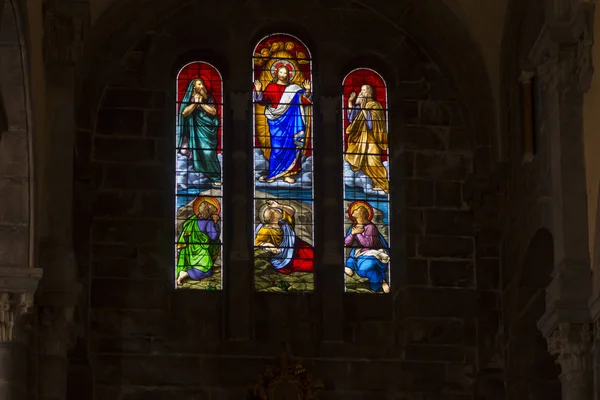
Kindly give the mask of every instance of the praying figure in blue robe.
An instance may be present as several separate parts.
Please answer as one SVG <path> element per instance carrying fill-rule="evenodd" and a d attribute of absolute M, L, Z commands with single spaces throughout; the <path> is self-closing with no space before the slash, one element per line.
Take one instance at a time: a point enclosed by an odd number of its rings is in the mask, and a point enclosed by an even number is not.
<path fill-rule="evenodd" d="M 208 92 L 201 77 L 191 80 L 180 105 L 177 129 L 178 147 L 179 153 L 189 158 L 192 162 L 193 170 L 203 174 L 215 186 L 221 186 L 221 166 L 217 156 L 219 119 L 217 111 L 217 105 L 213 97 Z"/>
<path fill-rule="evenodd" d="M 265 115 L 268 126 L 269 143 L 268 148 L 269 152 L 265 154 L 268 160 L 268 173 L 260 177 L 258 181 L 270 183 L 278 179 L 282 179 L 287 183 L 293 184 L 296 180 L 295 175 L 299 173 L 301 166 L 301 155 L 305 149 L 310 120 L 307 115 L 307 107 L 312 104 L 311 93 L 311 84 L 309 80 L 302 81 L 302 86 L 290 82 L 290 74 L 291 64 L 283 63 L 274 65 L 276 69 L 272 81 L 263 89 L 262 84 L 258 79 L 254 83 L 253 99 L 257 103 L 265 106 Z"/>
<path fill-rule="evenodd" d="M 390 289 L 387 279 L 388 266 L 389 262 L 389 249 L 386 240 L 372 221 L 373 213 L 372 208 L 367 202 L 361 201 L 356 201 L 350 205 L 348 214 L 353 223 L 349 228 L 345 237 L 345 246 L 352 248 L 346 261 L 345 272 L 348 276 L 352 276 L 355 272 L 360 278 L 365 278 L 369 280 L 370 289 L 375 292 L 381 290 L 385 293 L 388 293 Z"/>

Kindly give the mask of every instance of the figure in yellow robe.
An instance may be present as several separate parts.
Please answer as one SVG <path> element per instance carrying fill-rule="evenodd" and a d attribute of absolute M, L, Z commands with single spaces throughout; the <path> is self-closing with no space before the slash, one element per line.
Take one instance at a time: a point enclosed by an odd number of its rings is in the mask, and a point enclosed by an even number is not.
<path fill-rule="evenodd" d="M 268 200 L 259 212 L 261 215 L 261 223 L 255 228 L 255 248 L 261 248 L 271 253 L 269 261 L 278 272 L 284 274 L 289 274 L 293 272 L 313 272 L 314 266 L 314 253 L 311 245 L 296 236 L 294 229 L 294 219 L 295 209 L 290 206 L 281 204 L 273 200 Z"/>
<path fill-rule="evenodd" d="M 385 111 L 380 103 L 373 98 L 373 88 L 369 85 L 362 85 L 358 98 L 354 92 L 349 96 L 347 114 L 350 125 L 346 128 L 347 140 L 347 147 L 345 159 L 350 165 L 352 171 L 361 171 L 373 181 L 372 190 L 377 191 L 383 191 L 389 194 L 389 183 L 387 170 L 382 162 L 382 156 L 388 147 L 388 142 Z"/>

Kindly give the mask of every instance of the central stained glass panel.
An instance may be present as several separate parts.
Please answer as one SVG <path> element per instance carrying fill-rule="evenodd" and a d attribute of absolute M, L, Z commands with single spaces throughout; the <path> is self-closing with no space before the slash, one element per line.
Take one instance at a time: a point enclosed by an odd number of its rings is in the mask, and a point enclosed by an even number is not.
<path fill-rule="evenodd" d="M 313 205 L 313 160 L 312 156 L 313 114 L 313 94 L 310 51 L 299 39 L 287 34 L 273 34 L 262 39 L 256 46 L 253 57 L 254 155 L 254 250 L 255 290 L 262 292 L 308 292 L 314 290 Z"/>

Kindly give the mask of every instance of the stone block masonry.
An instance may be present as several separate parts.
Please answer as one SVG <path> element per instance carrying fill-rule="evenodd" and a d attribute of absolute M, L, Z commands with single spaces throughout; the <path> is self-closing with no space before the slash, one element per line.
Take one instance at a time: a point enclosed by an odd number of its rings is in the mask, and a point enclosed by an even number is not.
<path fill-rule="evenodd" d="M 173 164 L 174 104 L 164 100 L 172 97 L 153 74 L 141 78 L 141 57 L 130 53 L 110 78 L 91 128 L 79 127 L 76 163 L 76 212 L 87 222 L 77 225 L 79 264 L 89 274 L 91 338 L 96 399 L 239 399 L 268 363 L 277 364 L 282 339 L 289 340 L 294 356 L 325 383 L 322 399 L 379 399 L 392 394 L 404 399 L 470 399 L 482 340 L 479 330 L 493 336 L 498 330 L 498 255 L 493 242 L 480 246 L 476 221 L 463 189 L 474 172 L 475 140 L 465 122 L 459 94 L 441 72 L 431 73 L 434 64 L 408 42 L 400 50 L 402 60 L 416 69 L 389 92 L 394 107 L 401 111 L 401 118 L 392 118 L 398 151 L 392 156 L 399 172 L 395 182 L 405 188 L 405 198 L 392 198 L 392 203 L 407 219 L 391 222 L 395 240 L 405 240 L 405 252 L 394 263 L 404 278 L 394 282 L 393 296 L 366 296 L 344 295 L 340 310 L 343 338 L 338 343 L 324 341 L 321 294 L 274 296 L 252 293 L 243 301 L 251 303 L 251 339 L 246 341 L 227 341 L 226 315 L 237 312 L 229 308 L 227 280 L 223 292 L 176 291 L 172 288 Z M 224 180 L 231 196 L 246 196 L 250 188 L 227 186 L 233 163 L 225 154 Z M 492 319 L 482 320 L 482 308 L 492 311 Z M 136 75 L 130 86 L 122 77 Z M 483 262 L 477 257 L 480 247 L 486 256 Z M 232 209 L 225 199 L 224 211 Z M 225 136 L 228 128 L 226 104 Z"/>

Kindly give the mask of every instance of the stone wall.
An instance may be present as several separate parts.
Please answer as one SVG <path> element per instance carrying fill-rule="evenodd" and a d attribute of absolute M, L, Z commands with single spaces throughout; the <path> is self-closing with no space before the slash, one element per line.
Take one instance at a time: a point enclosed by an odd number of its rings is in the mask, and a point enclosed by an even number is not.
<path fill-rule="evenodd" d="M 591 30 L 594 8 L 581 1 L 567 10 L 559 0 L 540 13 L 542 2 L 538 0 L 512 2 L 509 12 L 504 46 L 504 111 L 507 123 L 506 141 L 507 152 L 505 174 L 497 181 L 503 195 L 499 200 L 502 224 L 502 294 L 506 355 L 506 388 L 508 397 L 527 396 L 534 398 L 561 398 L 559 372 L 561 376 L 563 398 L 590 398 L 592 390 L 588 346 L 586 332 L 590 330 L 590 311 L 591 276 L 589 258 L 582 120 L 583 93 L 588 89 L 591 73 Z M 524 126 L 525 105 L 523 91 L 530 83 L 534 88 L 534 133 L 535 153 L 530 157 L 524 157 L 527 130 Z M 582 359 L 580 364 L 563 362 L 569 356 Z M 576 355 L 568 353 L 576 341 L 581 348 Z M 555 366 L 548 350 L 558 359 Z M 527 76 L 535 76 L 533 83 L 527 81 Z M 559 351 L 557 346 L 560 340 L 565 341 Z M 561 303 L 568 298 L 568 309 Z M 577 332 L 571 336 L 562 332 Z"/>
<path fill-rule="evenodd" d="M 393 180 L 392 245 L 397 261 L 393 263 L 392 294 L 386 296 L 344 295 L 321 285 L 313 295 L 261 295 L 227 281 L 223 292 L 179 291 L 172 290 L 173 228 L 173 88 L 179 49 L 176 44 L 187 31 L 171 21 L 171 36 L 151 33 L 128 51 L 111 70 L 97 73 L 105 79 L 100 107 L 93 113 L 80 112 L 75 161 L 75 246 L 83 282 L 90 287 L 90 344 L 96 399 L 239 399 L 268 363 L 276 364 L 282 340 L 289 341 L 293 355 L 324 382 L 323 399 L 400 398 L 404 399 L 472 399 L 480 368 L 502 368 L 494 343 L 499 331 L 499 276 L 496 238 L 480 230 L 473 207 L 482 204 L 472 185 L 481 134 L 474 135 L 468 106 L 444 69 L 434 63 L 408 38 L 395 48 L 372 65 L 387 68 L 390 104 L 390 126 L 394 127 L 392 171 Z M 250 63 L 244 49 L 253 45 L 238 33 L 229 32 L 234 48 L 212 48 L 225 72 L 225 101 L 249 89 Z M 315 32 L 313 52 L 336 55 L 314 63 L 314 73 L 324 93 L 335 97 L 341 72 L 352 58 L 352 52 L 330 39 L 321 41 Z M 225 132 L 241 140 L 252 133 L 249 120 L 234 124 L 226 115 L 244 115 L 245 106 L 226 103 Z M 250 303 L 247 340 L 232 340 L 230 321 L 247 317 L 235 304 Z M 315 239 L 334 237 L 343 229 L 316 225 Z M 225 149 L 225 181 L 234 179 L 232 154 Z M 232 144 L 238 153 L 251 160 L 251 149 Z M 248 188 L 233 187 L 232 197 L 247 196 Z M 327 256 L 317 246 L 317 268 Z M 315 119 L 317 128 L 328 118 L 319 114 Z M 367 50 L 372 42 L 354 43 Z M 234 239 L 225 237 L 225 252 Z M 251 222 L 251 198 L 246 216 Z M 379 43 L 380 49 L 389 49 L 389 43 Z M 339 135 L 323 129 L 324 135 Z"/>
<path fill-rule="evenodd" d="M 525 61 L 544 25 L 543 15 L 536 12 L 540 5 L 538 1 L 513 2 L 509 10 L 504 60 L 504 93 L 506 124 L 505 148 L 507 161 L 498 185 L 504 195 L 498 199 L 501 218 L 501 237 L 502 271 L 501 277 L 506 365 L 506 389 L 508 398 L 523 395 L 539 398 L 560 395 L 559 371 L 547 350 L 547 344 L 536 325 L 545 312 L 544 291 L 549 282 L 554 265 L 545 265 L 548 258 L 553 259 L 552 237 L 550 233 L 550 246 L 537 250 L 534 259 L 526 259 L 525 255 L 532 239 L 539 230 L 552 229 L 551 204 L 548 200 L 551 193 L 551 134 L 556 132 L 556 127 L 549 101 L 551 97 L 540 97 L 542 83 L 537 75 L 533 83 L 536 106 L 540 101 L 544 108 L 543 115 L 534 115 L 536 127 L 534 133 L 535 150 L 532 159 L 525 158 L 523 113 L 526 106 L 523 101 L 523 87 L 522 73 L 532 70 Z M 527 282 L 526 274 L 536 276 L 537 281 L 543 283 L 534 285 Z"/>
<path fill-rule="evenodd" d="M 25 268 L 29 267 L 30 213 L 30 150 L 29 125 L 30 111 L 27 105 L 28 95 L 26 91 L 26 71 L 22 54 L 21 42 L 23 33 L 19 18 L 20 14 L 11 1 L 0 2 L 0 75 L 0 267 L 14 267 Z"/>

